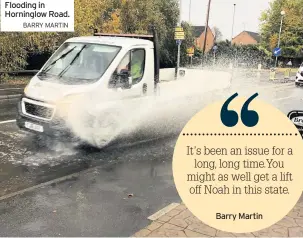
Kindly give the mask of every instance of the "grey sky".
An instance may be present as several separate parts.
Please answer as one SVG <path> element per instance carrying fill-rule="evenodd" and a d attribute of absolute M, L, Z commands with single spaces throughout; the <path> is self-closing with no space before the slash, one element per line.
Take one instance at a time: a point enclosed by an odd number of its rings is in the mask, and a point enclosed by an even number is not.
<path fill-rule="evenodd" d="M 268 9 L 270 0 L 212 0 L 211 6 L 210 19 L 210 27 L 216 26 L 220 29 L 223 34 L 224 39 L 231 39 L 232 31 L 232 26 L 234 3 L 236 4 L 236 9 L 234 31 L 234 36 L 235 36 L 244 30 L 258 32 L 259 28 L 259 18 L 262 11 Z M 191 0 L 191 23 L 194 25 L 205 25 L 207 9 L 208 0 Z M 189 20 L 189 6 L 190 0 L 182 0 L 182 7 L 181 12 L 182 20 L 187 21 Z"/>

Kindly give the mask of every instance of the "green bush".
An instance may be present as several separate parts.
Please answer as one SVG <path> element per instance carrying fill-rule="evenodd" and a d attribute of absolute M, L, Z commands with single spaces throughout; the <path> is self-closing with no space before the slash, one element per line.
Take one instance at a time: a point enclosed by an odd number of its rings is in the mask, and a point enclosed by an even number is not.
<path fill-rule="evenodd" d="M 27 64 L 26 60 L 27 56 L 27 47 L 26 40 L 23 34 L 19 33 L 0 33 L 0 71 L 3 72 L 19 70 L 24 68 Z"/>

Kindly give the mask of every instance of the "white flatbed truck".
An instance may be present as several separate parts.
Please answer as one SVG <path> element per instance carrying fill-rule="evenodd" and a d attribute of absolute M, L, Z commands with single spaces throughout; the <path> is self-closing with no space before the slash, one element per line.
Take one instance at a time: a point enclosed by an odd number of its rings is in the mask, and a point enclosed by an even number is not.
<path fill-rule="evenodd" d="M 110 34 L 105 34 L 94 32 L 94 36 L 72 38 L 65 41 L 31 80 L 25 89 L 23 94 L 18 104 L 17 124 L 20 129 L 41 135 L 56 136 L 63 138 L 73 136 L 73 133 L 67 125 L 66 118 L 68 111 L 68 106 L 74 99 L 84 95 L 103 95 L 102 100 L 112 101 L 115 100 L 128 100 L 142 97 L 146 97 L 159 94 L 160 70 L 159 47 L 157 34 L 155 28 L 152 35 Z M 184 69 L 180 69 L 180 75 L 184 75 Z"/>

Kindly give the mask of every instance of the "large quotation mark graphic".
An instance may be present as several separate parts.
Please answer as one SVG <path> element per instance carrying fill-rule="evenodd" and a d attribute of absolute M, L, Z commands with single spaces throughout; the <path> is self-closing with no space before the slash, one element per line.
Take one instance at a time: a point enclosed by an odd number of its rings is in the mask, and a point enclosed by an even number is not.
<path fill-rule="evenodd" d="M 221 120 L 223 124 L 227 127 L 233 127 L 237 125 L 239 120 L 239 117 L 237 112 L 233 110 L 228 110 L 228 107 L 232 100 L 234 100 L 238 95 L 238 93 L 236 93 L 230 97 L 224 104 L 221 110 Z M 256 93 L 247 100 L 244 104 L 241 110 L 241 119 L 244 125 L 248 127 L 252 127 L 256 126 L 259 121 L 259 116 L 257 112 L 252 110 L 248 110 L 248 107 L 251 102 L 258 96 L 258 93 Z"/>

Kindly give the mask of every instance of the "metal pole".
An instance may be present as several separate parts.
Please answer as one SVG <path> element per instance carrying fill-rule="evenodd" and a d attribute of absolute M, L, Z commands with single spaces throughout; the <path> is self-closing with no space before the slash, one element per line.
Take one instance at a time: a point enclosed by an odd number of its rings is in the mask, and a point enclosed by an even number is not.
<path fill-rule="evenodd" d="M 280 46 L 281 38 L 281 34 L 282 30 L 283 20 L 284 16 L 282 14 L 281 21 L 279 34 L 278 45 L 278 49 Z M 275 67 L 276 68 L 277 67 L 278 57 L 279 56 L 276 56 Z"/>
<path fill-rule="evenodd" d="M 178 56 L 177 61 L 177 72 L 176 72 L 178 76 L 178 70 L 180 66 L 180 58 L 181 54 L 180 56 L 181 46 L 179 42 L 178 47 L 178 53 L 177 58 Z"/>
<path fill-rule="evenodd" d="M 177 62 L 177 66 L 175 74 L 175 77 L 177 80 L 178 76 L 178 72 L 180 65 L 180 55 L 181 47 L 181 43 L 178 43 L 178 49 Z M 180 8 L 179 19 L 178 26 L 182 27 L 181 26 L 182 20 L 181 21 L 182 5 L 182 0 L 180 0 L 179 10 Z"/>
<path fill-rule="evenodd" d="M 190 0 L 189 7 L 189 22 L 191 25 L 191 6 L 192 0 Z"/>
<path fill-rule="evenodd" d="M 211 5 L 211 0 L 209 0 L 208 5 L 206 20 L 205 29 L 205 34 L 203 47 L 202 52 L 202 57 L 201 64 L 203 68 L 203 66 L 204 57 L 205 53 L 206 45 L 207 37 L 209 22 L 210 9 Z"/>
<path fill-rule="evenodd" d="M 233 20 L 232 27 L 231 43 L 232 44 L 233 37 L 234 33 L 234 26 L 235 18 L 236 4 L 234 4 Z"/>
<path fill-rule="evenodd" d="M 281 37 L 282 28 L 283 24 L 283 20 L 284 16 L 282 14 L 281 21 L 279 34 L 278 47 L 280 47 Z"/>

